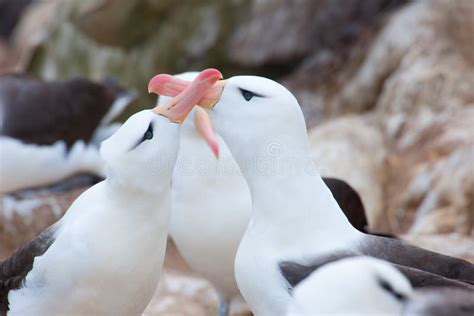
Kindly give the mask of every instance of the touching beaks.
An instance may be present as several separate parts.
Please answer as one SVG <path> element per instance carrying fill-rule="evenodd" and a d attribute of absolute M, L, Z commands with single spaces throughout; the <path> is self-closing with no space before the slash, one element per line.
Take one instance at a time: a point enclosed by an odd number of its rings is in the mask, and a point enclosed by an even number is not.
<path fill-rule="evenodd" d="M 181 80 L 165 74 L 156 75 L 150 81 L 148 85 L 148 91 L 159 94 L 173 97 L 172 99 L 154 108 L 152 111 L 157 114 L 165 116 L 172 121 L 182 123 L 194 106 L 198 104 L 210 109 L 219 100 L 224 84 L 219 85 L 218 80 L 222 78 L 222 74 L 216 69 L 207 69 L 200 72 L 196 78 L 191 82 Z M 196 106 L 195 119 L 194 123 L 198 132 L 208 145 L 217 159 L 219 156 L 219 148 L 217 136 L 214 130 L 208 113 L 200 106 Z M 222 79 L 221 82 L 226 82 Z"/>
<path fill-rule="evenodd" d="M 170 75 L 163 74 L 155 76 L 151 79 L 148 85 L 148 92 L 166 96 L 170 97 L 174 97 L 183 91 L 192 84 L 192 82 L 174 77 Z M 224 87 L 228 80 L 219 80 L 216 82 L 205 91 L 202 97 L 196 104 L 205 108 L 211 109 L 219 100 L 222 94 Z M 221 76 L 219 79 L 223 78 Z"/>
<path fill-rule="evenodd" d="M 219 157 L 219 146 L 217 136 L 213 128 L 211 120 L 208 113 L 200 106 L 195 106 L 195 114 L 194 121 L 196 129 L 200 135 L 206 142 L 211 149 L 217 160 Z"/>
<path fill-rule="evenodd" d="M 182 123 L 192 109 L 203 97 L 207 92 L 223 75 L 216 69 L 207 69 L 200 72 L 196 78 L 185 86 L 180 85 L 180 89 L 174 89 L 176 84 L 169 88 L 169 89 L 173 88 L 176 92 L 169 101 L 154 108 L 152 111 L 157 114 L 163 115 L 172 121 Z M 169 81 L 171 76 L 161 74 L 152 78 L 149 83 L 148 88 L 149 92 L 155 92 L 156 86 L 161 87 L 165 83 Z"/>

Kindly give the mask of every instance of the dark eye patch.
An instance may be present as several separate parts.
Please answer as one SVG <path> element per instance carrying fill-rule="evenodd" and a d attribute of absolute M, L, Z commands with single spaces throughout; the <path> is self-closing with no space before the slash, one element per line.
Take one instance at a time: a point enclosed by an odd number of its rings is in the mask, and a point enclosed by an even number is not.
<path fill-rule="evenodd" d="M 250 101 L 253 97 L 263 97 L 263 96 L 248 90 L 241 88 L 239 88 L 241 92 L 242 95 L 246 101 Z"/>
<path fill-rule="evenodd" d="M 154 135 L 153 132 L 153 126 L 151 121 L 147 129 L 140 140 L 129 150 L 133 150 L 137 147 L 142 143 L 145 141 L 152 139 Z"/>
<path fill-rule="evenodd" d="M 153 138 L 153 128 L 152 123 L 150 123 L 147 130 L 146 131 L 143 136 L 142 141 L 142 142 L 146 140 L 149 140 Z"/>
<path fill-rule="evenodd" d="M 388 282 L 380 277 L 377 277 L 377 281 L 378 283 L 381 287 L 382 288 L 396 298 L 397 300 L 402 301 L 406 299 L 405 295 L 402 294 L 396 291 L 393 288 Z"/>

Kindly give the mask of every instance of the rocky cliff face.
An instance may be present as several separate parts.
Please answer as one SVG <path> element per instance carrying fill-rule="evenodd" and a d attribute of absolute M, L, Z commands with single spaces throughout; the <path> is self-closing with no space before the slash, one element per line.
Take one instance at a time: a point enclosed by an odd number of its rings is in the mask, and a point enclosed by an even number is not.
<path fill-rule="evenodd" d="M 24 66 L 45 78 L 66 78 L 79 75 L 100 79 L 107 75 L 112 74 L 120 78 L 124 84 L 135 88 L 141 95 L 141 105 L 152 102 L 144 88 L 151 75 L 160 72 L 174 73 L 212 66 L 218 68 L 227 76 L 242 73 L 256 73 L 277 79 L 291 74 L 301 68 L 297 73 L 313 72 L 306 87 L 313 90 L 329 79 L 333 66 L 349 56 L 349 51 L 362 36 L 379 28 L 386 14 L 406 0 L 350 0 L 322 1 L 300 0 L 283 1 L 251 0 L 224 1 L 212 0 L 183 2 L 178 5 L 173 1 L 144 0 L 128 1 L 124 0 L 102 1 L 62 1 L 52 0 L 47 8 L 54 13 L 54 18 L 42 23 L 42 29 L 47 35 L 28 57 L 29 65 Z M 23 20 L 30 20 L 36 11 L 44 10 L 46 4 L 39 2 L 30 9 Z M 311 114 L 311 102 L 304 102 L 304 110 Z M 32 34 L 38 33 L 37 29 L 30 28 Z M 317 121 L 312 116 L 308 115 L 308 120 Z M 23 34 L 22 38 L 29 38 L 28 34 Z"/>
<path fill-rule="evenodd" d="M 421 246 L 452 255 L 474 258 L 474 129 L 474 83 L 472 58 L 474 51 L 471 44 L 474 28 L 474 3 L 467 1 L 449 2 L 437 1 L 421 1 L 407 6 L 391 16 L 386 25 L 372 42 L 365 59 L 352 77 L 335 93 L 324 100 L 337 112 L 362 113 L 357 116 L 360 123 L 342 124 L 351 121 L 351 117 L 334 119 L 311 130 L 315 155 L 323 148 L 326 153 L 338 148 L 348 142 L 352 148 L 331 164 L 336 171 L 346 175 L 354 175 L 347 178 L 362 194 L 369 212 L 369 221 L 375 230 L 388 230 L 398 234 L 405 234 L 404 238 Z M 370 139 L 366 134 L 366 128 L 372 128 L 371 144 L 377 144 L 376 139 L 383 139 L 376 148 L 369 150 L 359 150 L 365 146 L 358 139 Z M 373 209 L 374 201 L 381 197 L 382 208 Z M 324 131 L 329 129 L 334 130 L 328 138 Z M 375 188 L 368 194 L 363 192 L 368 187 Z M 361 182 L 360 172 L 367 177 Z M 377 158 L 385 152 L 381 163 Z M 349 153 L 354 153 L 357 158 L 353 158 Z"/>

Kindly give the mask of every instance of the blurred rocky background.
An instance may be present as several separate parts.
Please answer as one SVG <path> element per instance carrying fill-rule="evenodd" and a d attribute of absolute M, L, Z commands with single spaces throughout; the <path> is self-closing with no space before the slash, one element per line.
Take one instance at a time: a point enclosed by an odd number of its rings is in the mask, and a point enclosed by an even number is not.
<path fill-rule="evenodd" d="M 371 229 L 397 234 L 418 245 L 448 254 L 474 260 L 474 0 L 231 0 L 227 1 L 215 0 L 81 0 L 0 0 L 0 73 L 26 71 L 45 79 L 65 79 L 79 76 L 98 80 L 109 75 L 116 76 L 122 85 L 136 90 L 140 95 L 134 106 L 123 117 L 140 108 L 151 106 L 156 100 L 146 92 L 147 81 L 157 72 L 174 73 L 211 67 L 219 68 L 226 77 L 238 74 L 256 74 L 272 78 L 284 84 L 298 97 L 305 115 L 312 147 L 322 175 L 335 176 L 345 179 L 359 191 L 369 214 Z M 78 188 L 53 192 L 43 189 L 4 195 L 0 202 L 0 258 L 60 217 L 71 202 L 87 185 Z M 205 282 L 190 273 L 171 245 L 158 296 L 150 305 L 148 314 L 177 312 L 185 306 L 189 315 L 208 315 L 215 306 L 215 295 Z"/>

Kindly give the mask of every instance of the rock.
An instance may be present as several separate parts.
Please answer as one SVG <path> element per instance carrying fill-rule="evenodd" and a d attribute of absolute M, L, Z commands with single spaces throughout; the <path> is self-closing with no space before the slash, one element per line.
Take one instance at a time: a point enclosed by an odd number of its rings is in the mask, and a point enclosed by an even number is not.
<path fill-rule="evenodd" d="M 430 22 L 432 23 L 435 29 L 456 51 L 462 55 L 464 59 L 472 65 L 474 64 L 474 47 L 472 44 L 474 40 L 474 3 L 469 0 L 448 1 L 437 0 L 432 1 L 434 15 Z"/>
<path fill-rule="evenodd" d="M 9 39 L 14 29 L 21 17 L 21 16 L 25 9 L 33 0 L 15 0 L 17 1 L 0 0 L 0 37 L 5 39 Z"/>
<path fill-rule="evenodd" d="M 56 185 L 44 188 L 23 191 L 5 195 L 0 195 L 0 261 L 8 256 L 17 248 L 38 235 L 43 230 L 58 220 L 70 206 L 74 200 L 96 180 L 92 177 L 84 175 L 85 176 L 75 176 L 65 180 Z"/>
<path fill-rule="evenodd" d="M 365 55 L 370 42 L 381 26 L 386 13 L 407 1 L 397 1 L 373 0 L 363 2 L 356 0 L 317 1 L 305 0 L 281 1 L 262 0 L 254 2 L 248 18 L 244 19 L 232 38 L 229 58 L 238 65 L 272 78 L 281 78 L 282 83 L 296 95 L 302 108 L 308 127 L 335 115 L 350 113 L 348 109 L 337 106 L 339 100 L 337 93 L 347 76 L 355 71 Z"/>
<path fill-rule="evenodd" d="M 411 115 L 423 107 L 428 107 L 432 110 L 440 111 L 448 107 L 452 109 L 474 101 L 474 76 L 471 70 L 472 66 L 466 58 L 466 42 L 453 41 L 452 30 L 447 34 L 447 30 L 441 31 L 449 21 L 453 20 L 452 11 L 456 9 L 456 23 L 462 25 L 457 32 L 462 34 L 466 33 L 465 28 L 474 30 L 472 19 L 474 12 L 474 2 L 463 0 L 450 5 L 442 1 L 418 1 L 402 9 L 391 17 L 388 24 L 375 40 L 366 59 L 355 76 L 346 86 L 341 93 L 341 107 L 349 107 L 356 111 L 375 109 L 385 116 L 403 112 Z M 459 11 L 471 12 L 471 15 Z"/>
<path fill-rule="evenodd" d="M 140 42 L 140 40 L 156 30 L 155 27 L 162 18 L 157 12 L 157 10 L 150 10 L 147 0 L 142 0 L 129 1 L 125 0 L 105 1 L 93 1 L 88 0 L 72 2 L 74 7 L 72 12 L 71 21 L 89 38 L 101 45 L 119 47 L 130 47 Z M 129 27 L 132 20 L 139 24 L 138 27 Z M 163 1 L 168 4 L 163 9 L 163 11 L 170 8 L 170 1 Z"/>
<path fill-rule="evenodd" d="M 390 228 L 386 226 L 386 220 L 384 212 L 384 192 L 383 188 L 384 182 L 384 174 L 383 170 L 386 151 L 381 131 L 371 122 L 371 117 L 348 116 L 339 118 L 320 125 L 312 129 L 309 134 L 310 146 L 316 158 L 316 162 L 322 176 L 329 176 L 343 179 L 356 189 L 360 195 L 365 206 L 370 227 L 376 231 L 390 232 Z"/>
<path fill-rule="evenodd" d="M 474 240 L 469 237 L 454 233 L 444 234 L 432 235 L 428 234 L 424 235 L 415 234 L 403 235 L 402 239 L 421 247 L 447 255 L 465 259 L 473 263 L 474 263 Z"/>
<path fill-rule="evenodd" d="M 205 68 L 210 66 L 219 68 L 228 77 L 235 74 L 254 73 L 274 78 L 287 74 L 300 64 L 304 65 L 305 78 L 310 78 L 309 82 L 325 82 L 328 74 L 332 73 L 333 58 L 320 58 L 324 56 L 340 55 L 352 50 L 351 46 L 367 28 L 375 27 L 382 16 L 389 9 L 407 0 L 367 0 L 362 3 L 358 0 L 315 1 L 307 0 L 276 1 L 256 0 L 219 1 L 215 0 L 177 2 L 168 0 L 138 0 L 134 1 L 118 0 L 98 1 L 87 0 L 64 2 L 56 11 L 54 26 L 47 39 L 42 40 L 40 47 L 34 51 L 33 58 L 28 69 L 41 77 L 49 79 L 66 79 L 77 75 L 97 80 L 111 74 L 141 93 L 140 104 L 135 110 L 155 102 L 147 93 L 145 87 L 150 77 L 159 72 L 174 73 Z M 321 64 L 325 70 L 312 66 Z"/>
<path fill-rule="evenodd" d="M 11 67 L 17 63 L 17 55 L 13 49 L 7 42 L 0 40 L 0 73 L 3 72 L 7 72 Z"/>
<path fill-rule="evenodd" d="M 473 29 L 474 2 L 462 0 L 458 2 L 434 1 L 420 1 L 412 3 L 391 16 L 386 26 L 375 39 L 361 67 L 334 99 L 330 106 L 348 111 L 360 113 L 370 111 L 381 130 L 387 147 L 386 182 L 384 186 L 386 213 L 395 232 L 437 233 L 452 232 L 472 234 L 472 179 L 474 172 L 472 161 L 473 134 L 474 76 L 474 65 L 469 57 L 472 50 L 469 39 L 474 33 L 466 31 Z"/>
<path fill-rule="evenodd" d="M 56 20 L 54 19 L 61 8 L 64 1 L 60 0 L 49 0 L 47 1 L 34 1 L 29 5 L 25 7 L 21 15 L 21 19 L 17 22 L 12 34 L 10 34 L 8 42 L 2 44 L 0 39 L 0 73 L 19 72 L 25 71 L 29 66 L 33 55 L 38 45 L 47 39 L 50 31 L 53 26 L 57 26 Z M 27 1 L 21 0 L 19 2 L 25 3 Z"/>
<path fill-rule="evenodd" d="M 384 86 L 384 81 L 394 73 L 399 66 L 404 55 L 423 32 L 422 21 L 426 14 L 426 3 L 421 1 L 410 5 L 403 8 L 391 16 L 387 24 L 374 40 L 365 60 L 355 75 L 344 87 L 340 93 L 340 100 L 336 101 L 336 106 L 341 110 L 348 110 L 356 113 L 365 111 L 375 108 L 381 90 Z"/>
<path fill-rule="evenodd" d="M 337 112 L 349 111 L 360 112 L 375 109 L 380 116 L 381 125 L 385 127 L 387 136 L 393 139 L 398 139 L 406 122 L 416 116 L 419 123 L 426 122 L 425 114 L 429 111 L 437 113 L 448 109 L 452 111 L 474 102 L 474 76 L 472 70 L 474 52 L 468 43 L 474 41 L 474 25 L 472 17 L 474 13 L 474 2 L 462 0 L 457 2 L 435 1 L 420 1 L 413 3 L 391 16 L 387 25 L 375 39 L 365 61 L 355 75 L 345 86 L 332 102 L 330 106 Z"/>
<path fill-rule="evenodd" d="M 216 314 L 217 302 L 217 294 L 210 283 L 197 275 L 191 271 L 178 251 L 173 241 L 169 240 L 168 242 L 163 270 L 158 287 L 154 296 L 143 315 L 212 315 Z M 236 316 L 250 316 L 251 314 L 244 302 L 234 302 L 231 306 L 231 315 Z"/>
<path fill-rule="evenodd" d="M 465 12 L 471 12 L 474 17 L 474 3 L 463 1 L 450 5 L 445 2 L 436 1 L 432 2 L 425 1 L 414 4 L 392 18 L 393 24 L 397 24 L 408 16 L 414 16 L 418 12 L 417 26 L 411 34 L 417 34 L 409 47 L 404 47 L 398 65 L 380 82 L 374 72 L 367 71 L 371 89 L 378 85 L 382 87 L 374 103 L 377 118 L 386 138 L 390 141 L 391 149 L 388 161 L 388 176 L 390 180 L 386 188 L 387 208 L 392 224 L 398 232 L 435 233 L 455 232 L 472 235 L 473 216 L 473 191 L 474 167 L 472 163 L 474 131 L 472 123 L 474 119 L 474 65 L 466 56 L 464 47 L 466 43 L 456 40 L 456 32 L 464 34 L 464 29 L 474 26 L 473 20 L 466 17 Z M 453 21 L 452 12 L 458 12 L 456 22 L 465 26 L 457 31 L 445 28 L 447 21 Z M 371 94 L 356 78 L 353 84 L 358 87 L 358 95 Z M 377 60 L 368 58 L 364 68 L 371 69 L 378 65 Z M 394 50 L 393 46 L 385 45 L 385 51 Z M 382 46 L 373 45 L 383 52 L 383 41 L 379 41 Z M 351 95 L 354 100 L 360 100 L 357 96 Z M 419 13 L 421 8 L 425 8 L 423 13 Z"/>
<path fill-rule="evenodd" d="M 248 16 L 242 17 L 242 22 L 231 40 L 230 59 L 240 65 L 246 67 L 260 67 L 264 65 L 282 65 L 286 63 L 296 63 L 313 53 L 328 50 L 335 50 L 356 40 L 365 27 L 374 23 L 380 13 L 389 6 L 393 6 L 405 1 L 366 0 L 362 2 L 358 0 L 339 0 L 323 1 L 301 0 L 280 1 L 270 0 L 257 0 L 252 2 L 252 6 Z"/>
<path fill-rule="evenodd" d="M 210 0 L 205 3 L 192 1 L 176 3 L 171 1 L 160 2 L 151 0 L 130 1 L 112 0 L 98 3 L 94 1 L 73 1 L 64 6 L 57 18 L 60 22 L 46 41 L 36 50 L 29 70 L 44 78 L 53 79 L 62 79 L 79 76 L 98 80 L 107 75 L 113 75 L 128 87 L 133 87 L 140 94 L 139 103 L 132 111 L 155 104 L 155 97 L 148 94 L 146 89 L 149 79 L 158 72 L 174 73 L 213 66 L 224 72 L 232 67 L 225 62 L 226 42 L 233 29 L 234 22 L 240 12 L 245 9 L 245 1 L 222 1 Z M 103 21 L 105 17 L 113 17 L 106 26 Z"/>
<path fill-rule="evenodd" d="M 471 144 L 460 146 L 455 150 L 440 158 L 438 153 L 434 150 L 428 150 L 420 146 L 419 151 L 433 156 L 427 160 L 419 159 L 413 159 L 414 153 L 406 152 L 396 159 L 406 162 L 392 165 L 391 175 L 393 174 L 391 188 L 397 189 L 388 191 L 393 198 L 387 201 L 390 218 L 398 219 L 400 230 L 418 234 L 428 234 L 456 232 L 467 235 L 474 234 L 474 144 L 471 140 Z M 413 165 L 408 165 L 411 160 Z"/>

